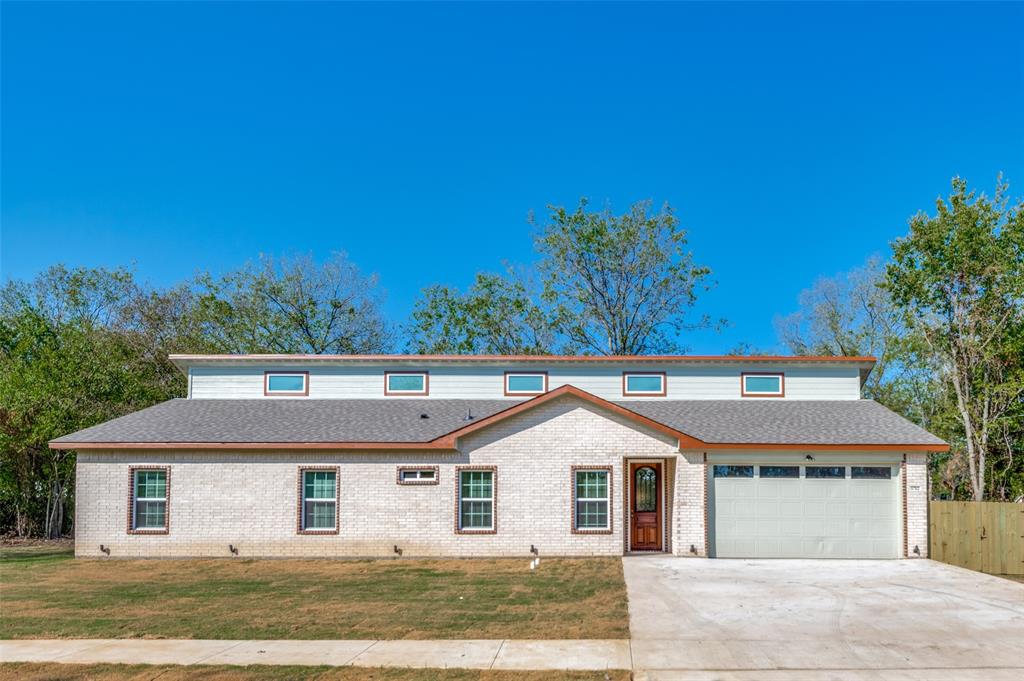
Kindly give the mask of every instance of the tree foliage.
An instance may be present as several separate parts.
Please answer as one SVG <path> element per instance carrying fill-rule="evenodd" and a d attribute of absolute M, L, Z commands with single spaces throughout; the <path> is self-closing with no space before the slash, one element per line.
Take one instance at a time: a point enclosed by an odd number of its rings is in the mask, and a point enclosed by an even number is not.
<path fill-rule="evenodd" d="M 390 331 L 379 308 L 375 277 L 364 277 L 339 254 L 320 266 L 309 257 L 264 260 L 216 278 L 209 275 L 162 290 L 140 284 L 131 271 L 53 266 L 29 282 L 12 281 L 0 291 L 0 530 L 23 535 L 59 536 L 71 529 L 75 453 L 48 449 L 49 440 L 184 394 L 186 380 L 167 358 L 174 352 L 255 352 L 368 353 L 389 351 Z"/>
<path fill-rule="evenodd" d="M 367 354 L 383 352 L 391 346 L 393 339 L 391 330 L 381 311 L 382 295 L 375 275 L 365 276 L 341 253 L 319 265 L 311 256 L 283 257 L 262 256 L 258 263 L 250 263 L 219 278 L 207 274 L 200 277 L 196 315 L 204 337 L 220 352 L 300 353 L 319 354 Z"/>
<path fill-rule="evenodd" d="M 681 333 L 712 324 L 707 317 L 689 318 L 699 294 L 711 288 L 709 268 L 696 264 L 687 248 L 686 234 L 669 205 L 654 213 L 648 200 L 633 204 L 627 212 L 618 216 L 609 209 L 588 211 L 586 198 L 573 210 L 551 205 L 548 221 L 539 228 L 534 244 L 539 257 L 533 277 L 510 271 L 505 276 L 480 273 L 465 294 L 444 285 L 427 288 L 417 303 L 410 322 L 410 349 L 417 352 L 503 352 L 511 354 L 555 353 L 613 355 L 662 353 L 682 351 Z M 536 287 L 530 284 L 534 277 L 540 281 Z"/>
<path fill-rule="evenodd" d="M 991 484 L 1006 485 L 1006 468 L 989 458 L 995 454 L 1005 461 L 1024 454 L 1021 437 L 1022 401 L 1024 390 L 1024 207 L 1021 202 L 1010 205 L 1007 185 L 1000 179 L 992 200 L 969 189 L 966 180 L 954 178 L 950 197 L 936 201 L 936 215 L 919 213 L 910 220 L 910 233 L 893 244 L 893 260 L 887 270 L 886 287 L 905 314 L 907 323 L 922 339 L 924 351 L 932 358 L 944 383 L 950 387 L 962 434 L 968 477 L 973 498 L 978 501 L 997 492 Z"/>
<path fill-rule="evenodd" d="M 938 199 L 935 216 L 921 212 L 910 219 L 908 235 L 893 244 L 892 260 L 885 264 L 874 258 L 862 268 L 818 282 L 800 295 L 800 311 L 777 321 L 778 336 L 793 354 L 826 355 L 873 355 L 879 360 L 865 387 L 865 393 L 949 441 L 951 452 L 932 456 L 933 479 L 939 493 L 956 498 L 1019 499 L 1024 493 L 1024 248 L 1021 203 L 1010 205 L 1006 185 L 1000 181 L 992 200 L 969 190 L 966 181 L 956 178 L 948 199 Z"/>

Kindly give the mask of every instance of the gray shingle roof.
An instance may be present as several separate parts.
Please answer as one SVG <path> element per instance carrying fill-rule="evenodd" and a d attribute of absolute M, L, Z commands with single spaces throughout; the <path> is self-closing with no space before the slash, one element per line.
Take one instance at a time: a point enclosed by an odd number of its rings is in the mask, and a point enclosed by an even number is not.
<path fill-rule="evenodd" d="M 938 445 L 945 444 L 942 440 L 873 400 L 758 400 L 623 401 L 618 404 L 665 425 L 709 443 L 752 444 L 849 444 Z"/>
<path fill-rule="evenodd" d="M 369 399 L 242 399 L 174 399 L 54 440 L 54 444 L 75 443 L 210 443 L 427 442 L 518 403 L 511 400 L 405 399 Z M 615 402 L 648 418 L 709 443 L 786 444 L 874 444 L 919 445 L 944 444 L 941 440 L 879 404 L 869 400 L 818 401 L 788 400 L 628 400 Z"/>

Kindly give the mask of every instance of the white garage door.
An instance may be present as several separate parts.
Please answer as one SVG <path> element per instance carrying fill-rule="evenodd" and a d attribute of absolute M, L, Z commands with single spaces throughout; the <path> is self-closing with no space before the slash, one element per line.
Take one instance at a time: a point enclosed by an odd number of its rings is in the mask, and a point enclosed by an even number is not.
<path fill-rule="evenodd" d="M 814 558 L 898 558 L 900 553 L 900 512 L 898 490 L 899 465 L 807 465 L 718 464 L 711 466 L 710 535 L 715 557 Z"/>

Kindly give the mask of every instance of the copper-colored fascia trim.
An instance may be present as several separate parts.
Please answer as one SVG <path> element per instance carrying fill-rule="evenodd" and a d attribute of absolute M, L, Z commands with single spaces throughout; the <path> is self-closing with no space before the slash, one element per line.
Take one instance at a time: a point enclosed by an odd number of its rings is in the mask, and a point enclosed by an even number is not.
<path fill-rule="evenodd" d="M 281 443 L 269 442 L 119 442 L 51 443 L 49 448 L 60 450 L 73 449 L 77 450 L 100 449 L 170 449 L 193 450 L 215 449 L 222 450 L 326 450 L 349 449 L 364 450 L 373 449 L 396 450 L 424 450 L 453 449 L 455 448 L 437 445 L 436 441 L 422 442 L 285 442 Z"/>
<path fill-rule="evenodd" d="M 480 362 L 509 361 L 536 362 L 675 362 L 679 361 L 754 362 L 771 361 L 775 362 L 874 363 L 878 360 L 871 356 L 848 357 L 844 356 L 807 356 L 763 355 L 750 356 L 734 355 L 618 355 L 603 356 L 543 355 L 453 355 L 449 354 L 415 355 L 393 354 L 368 355 L 291 354 L 170 354 L 170 361 L 244 361 L 309 361 L 313 360 L 334 361 L 344 360 L 373 362 L 378 361 L 437 361 Z"/>
<path fill-rule="evenodd" d="M 803 443 L 707 443 L 697 449 L 718 450 L 745 450 L 749 449 L 764 450 L 834 451 L 902 451 L 945 452 L 949 450 L 949 444 L 935 445 L 911 444 L 825 444 Z"/>
<path fill-rule="evenodd" d="M 399 450 L 425 451 L 432 450 L 456 451 L 454 440 L 445 435 L 442 439 L 425 442 L 338 442 L 286 443 L 250 442 L 229 443 L 211 442 L 120 442 L 53 443 L 48 446 L 55 450 L 122 450 L 153 449 L 194 450 Z M 686 442 L 681 440 L 680 449 L 721 450 L 777 450 L 852 451 L 896 451 L 947 452 L 950 448 L 949 444 L 935 445 L 909 444 L 825 444 L 803 443 L 706 443 L 651 421 L 650 427 L 675 437 L 682 435 Z M 460 436 L 466 433 L 458 431 Z"/>

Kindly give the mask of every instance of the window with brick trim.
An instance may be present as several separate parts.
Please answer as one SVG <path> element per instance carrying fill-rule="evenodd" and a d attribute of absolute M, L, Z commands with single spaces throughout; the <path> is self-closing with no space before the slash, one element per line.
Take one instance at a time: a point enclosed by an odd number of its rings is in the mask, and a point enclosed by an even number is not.
<path fill-rule="evenodd" d="M 156 469 L 134 468 L 132 474 L 132 492 L 130 529 L 138 532 L 153 531 L 167 531 L 167 512 L 168 490 L 167 469 L 163 468 Z"/>
<path fill-rule="evenodd" d="M 490 531 L 495 529 L 494 506 L 494 470 L 478 470 L 468 469 L 459 471 L 459 492 L 458 525 L 459 530 L 468 532 L 479 531 Z"/>
<path fill-rule="evenodd" d="M 337 530 L 338 499 L 337 476 L 337 471 L 332 469 L 303 469 L 301 485 L 302 491 L 300 529 L 305 532 L 332 532 Z"/>
<path fill-rule="evenodd" d="M 397 480 L 398 484 L 409 485 L 433 485 L 438 484 L 439 479 L 438 475 L 439 471 L 437 466 L 430 467 L 399 467 L 397 473 Z"/>
<path fill-rule="evenodd" d="M 606 531 L 611 529 L 611 518 L 610 509 L 611 471 L 607 468 L 575 468 L 573 474 L 573 514 L 574 530 L 583 532 L 590 531 Z"/>

